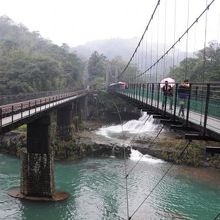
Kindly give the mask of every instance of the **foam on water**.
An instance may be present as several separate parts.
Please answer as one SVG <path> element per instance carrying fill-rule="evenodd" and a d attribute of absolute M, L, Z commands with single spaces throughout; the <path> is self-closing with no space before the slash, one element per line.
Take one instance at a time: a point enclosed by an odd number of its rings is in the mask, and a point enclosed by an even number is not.
<path fill-rule="evenodd" d="M 147 155 L 144 155 L 137 150 L 131 149 L 131 152 L 130 159 L 134 161 L 139 161 L 141 158 L 141 161 L 147 162 L 153 164 L 164 163 L 164 161 L 160 159 L 158 159 L 146 154 Z"/>
<path fill-rule="evenodd" d="M 104 136 L 108 138 L 113 138 L 117 137 L 119 138 L 123 138 L 123 136 L 129 136 L 129 134 L 142 134 L 146 132 L 150 132 L 154 131 L 158 129 L 158 125 L 157 124 L 153 124 L 153 122 L 151 118 L 147 120 L 148 116 L 145 112 L 143 112 L 141 117 L 137 120 L 131 120 L 122 125 L 115 125 L 104 127 L 101 128 L 96 131 L 96 134 Z"/>

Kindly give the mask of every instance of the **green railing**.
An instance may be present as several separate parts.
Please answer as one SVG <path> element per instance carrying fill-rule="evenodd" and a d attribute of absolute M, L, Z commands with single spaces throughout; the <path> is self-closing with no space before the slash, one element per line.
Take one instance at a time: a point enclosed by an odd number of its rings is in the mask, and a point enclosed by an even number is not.
<path fill-rule="evenodd" d="M 129 84 L 127 89 L 118 91 L 125 95 L 140 102 L 145 105 L 157 107 L 162 110 L 168 112 L 176 117 L 182 116 L 186 121 L 191 120 L 195 121 L 206 129 L 207 121 L 211 119 L 217 121 L 220 119 L 220 83 L 209 83 L 205 84 L 201 83 L 194 83 L 190 84 L 187 93 L 186 98 L 181 97 L 179 84 L 172 85 L 172 96 L 168 96 L 164 94 L 161 87 L 165 86 L 158 83 L 148 83 L 146 84 Z M 210 120 L 208 126 L 213 126 Z M 181 107 L 184 107 L 184 110 L 180 111 Z M 219 125 L 219 132 L 220 130 L 220 123 Z M 217 130 L 218 126 L 215 125 Z M 172 106 L 169 105 L 172 103 Z M 183 113 L 185 115 L 179 113 Z M 169 108 L 172 107 L 172 109 Z"/>

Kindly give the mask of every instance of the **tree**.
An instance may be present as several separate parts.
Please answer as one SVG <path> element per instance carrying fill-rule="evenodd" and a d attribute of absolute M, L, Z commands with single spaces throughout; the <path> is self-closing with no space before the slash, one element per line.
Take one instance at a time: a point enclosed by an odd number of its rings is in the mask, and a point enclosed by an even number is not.
<path fill-rule="evenodd" d="M 190 80 L 192 82 L 203 82 L 220 81 L 220 44 L 216 41 L 211 41 L 207 47 L 196 52 L 195 54 L 195 58 L 188 58 L 181 61 L 179 65 L 173 68 L 171 68 L 169 75 L 174 78 L 179 82 L 185 79 L 186 78 Z"/>
<path fill-rule="evenodd" d="M 42 38 L 39 32 L 31 32 L 24 26 L 20 24 L 15 24 L 10 18 L 3 16 L 5 17 L 0 17 L 0 75 L 1 81 L 0 90 L 0 94 L 14 94 L 46 90 L 69 89 L 78 88 L 82 87 L 82 75 L 84 67 L 84 64 L 76 54 L 69 52 L 69 47 L 66 43 L 60 47 L 54 44 L 50 41 Z"/>
<path fill-rule="evenodd" d="M 100 89 L 104 87 L 105 78 L 107 67 L 107 61 L 106 57 L 102 54 L 99 55 L 99 54 L 96 50 L 91 56 L 89 59 L 88 64 L 88 73 L 90 86 L 91 86 L 96 89 Z"/>

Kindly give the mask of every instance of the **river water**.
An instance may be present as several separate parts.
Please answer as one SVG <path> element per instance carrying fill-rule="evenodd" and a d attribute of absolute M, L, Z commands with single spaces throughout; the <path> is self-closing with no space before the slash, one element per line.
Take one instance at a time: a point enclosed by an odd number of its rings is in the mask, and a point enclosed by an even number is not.
<path fill-rule="evenodd" d="M 56 203 L 34 202 L 20 200 L 12 198 L 7 195 L 7 190 L 11 188 L 19 185 L 20 171 L 20 163 L 19 159 L 0 154 L 0 219 L 44 220 L 104 220 L 127 219 L 127 206 L 129 210 L 129 216 L 136 220 L 179 219 L 213 220 L 220 211 L 220 172 L 213 169 L 197 168 L 193 168 L 182 166 L 173 166 L 163 180 L 155 189 L 148 199 L 146 198 L 164 174 L 171 164 L 156 158 L 146 155 L 142 156 L 140 152 L 132 150 L 131 158 L 125 160 L 112 157 L 108 158 L 88 158 L 74 162 L 57 162 L 55 165 L 55 175 L 56 189 L 59 191 L 65 191 L 70 193 L 70 198 L 65 201 Z M 151 121 L 144 122 L 146 117 L 143 116 L 139 121 L 134 120 L 125 124 L 122 132 L 118 125 L 99 129 L 97 133 L 114 139 L 118 138 L 119 142 L 129 144 L 128 138 L 133 135 L 141 128 L 142 132 L 146 135 L 155 131 L 159 126 Z M 128 189 L 128 207 L 126 201 L 125 176 L 125 167 L 129 170 L 136 165 L 141 156 L 143 158 L 128 177 L 127 187 Z M 143 204 L 137 211 L 137 207 L 145 200 Z M 124 142 L 125 133 L 127 136 Z"/>

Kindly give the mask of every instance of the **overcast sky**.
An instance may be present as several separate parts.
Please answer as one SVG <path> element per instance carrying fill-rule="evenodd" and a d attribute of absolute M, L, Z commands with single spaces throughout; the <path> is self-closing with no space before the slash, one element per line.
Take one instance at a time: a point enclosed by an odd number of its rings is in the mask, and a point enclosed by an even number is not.
<path fill-rule="evenodd" d="M 18 23 L 22 23 L 32 31 L 39 31 L 43 37 L 51 40 L 57 44 L 67 43 L 71 46 L 76 46 L 94 40 L 116 38 L 125 38 L 140 37 L 153 10 L 158 0 L 61 0 L 0 0 L 0 15 L 6 15 Z M 173 34 L 174 0 L 161 0 L 161 4 L 159 10 L 159 41 L 164 42 L 164 29 L 163 31 L 165 13 L 164 8 L 167 3 L 167 25 L 166 42 L 173 42 Z M 215 38 L 219 41 L 220 33 L 220 0 L 216 0 L 209 13 L 208 26 L 208 41 Z M 188 0 L 177 0 L 177 24 L 176 37 L 186 28 L 187 4 Z M 190 12 L 189 25 L 204 8 L 206 4 L 206 0 L 190 0 Z M 201 46 L 204 33 L 204 19 L 197 27 L 198 34 L 192 34 L 191 38 L 197 38 L 193 42 L 197 42 Z M 153 36 L 153 41 L 156 41 L 156 31 L 157 25 L 154 25 Z M 157 23 L 158 19 L 155 17 L 154 22 Z M 194 43 L 189 47 L 192 48 Z"/>

